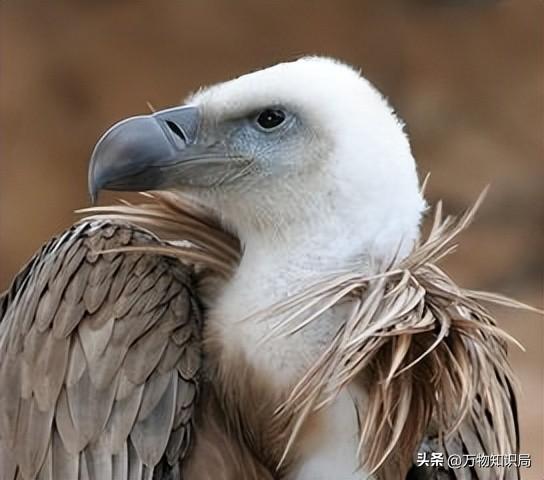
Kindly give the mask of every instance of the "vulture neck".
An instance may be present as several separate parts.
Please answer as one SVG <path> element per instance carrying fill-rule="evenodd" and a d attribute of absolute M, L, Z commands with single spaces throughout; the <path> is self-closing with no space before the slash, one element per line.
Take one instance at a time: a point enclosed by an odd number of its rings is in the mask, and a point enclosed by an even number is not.
<path fill-rule="evenodd" d="M 344 270 L 356 270 L 363 274 L 370 273 L 382 253 L 376 249 L 376 226 L 371 225 L 362 218 L 342 218 L 338 216 L 322 215 L 321 219 L 303 224 L 290 224 L 282 231 L 261 232 L 242 237 L 244 252 L 240 265 L 231 280 L 226 284 L 211 311 L 212 317 L 227 354 L 232 348 L 232 353 L 242 352 L 248 363 L 274 380 L 277 387 L 288 387 L 295 383 L 330 342 L 347 315 L 347 306 L 335 308 L 323 314 L 296 334 L 263 340 L 283 317 L 275 315 L 269 315 L 257 320 L 244 320 L 252 315 L 288 298 L 331 274 Z M 392 255 L 400 242 L 394 241 L 388 253 Z M 383 222 L 380 231 L 387 230 Z M 377 243 L 383 247 L 384 242 Z"/>
<path fill-rule="evenodd" d="M 366 274 L 379 267 L 378 261 L 398 252 L 400 239 L 411 239 L 406 245 L 411 245 L 417 232 L 417 222 L 413 223 L 412 229 L 405 230 L 398 217 L 386 220 L 389 212 L 382 210 L 383 215 L 375 216 L 362 209 L 353 209 L 343 218 L 326 210 L 313 222 L 305 224 L 289 224 L 287 229 L 240 236 L 244 247 L 244 253 L 238 269 L 211 306 L 207 334 L 216 349 L 213 353 L 225 378 L 240 380 L 229 384 L 239 394 L 254 389 L 265 393 L 255 395 L 259 400 L 255 412 L 267 412 L 257 422 L 269 422 L 279 402 L 287 396 L 329 345 L 341 326 L 347 319 L 352 307 L 349 303 L 343 303 L 329 309 L 297 332 L 289 335 L 270 335 L 272 330 L 286 316 L 271 314 L 251 319 L 251 315 L 284 300 L 329 275 L 346 269 Z M 349 386 L 344 389 L 331 407 L 321 412 L 309 423 L 294 447 L 294 458 L 298 458 L 285 479 L 310 480 L 340 478 L 344 480 L 367 479 L 367 475 L 358 468 L 358 433 L 359 410 L 355 407 L 354 398 L 364 399 L 365 392 L 356 386 Z M 243 375 L 245 371 L 255 372 L 259 381 Z M 280 444 L 279 453 L 283 452 L 284 445 Z M 413 232 L 411 238 L 406 232 Z"/>

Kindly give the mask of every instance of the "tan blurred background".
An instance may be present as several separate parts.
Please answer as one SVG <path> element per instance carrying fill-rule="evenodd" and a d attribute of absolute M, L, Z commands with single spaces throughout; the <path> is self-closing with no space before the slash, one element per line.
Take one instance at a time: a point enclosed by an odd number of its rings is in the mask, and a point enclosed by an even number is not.
<path fill-rule="evenodd" d="M 461 249 L 446 265 L 457 280 L 470 287 L 497 290 L 536 305 L 542 305 L 544 201 L 544 71 L 543 38 L 544 2 L 532 0 L 506 2 L 480 1 L 264 1 L 160 0 L 136 2 L 11 0 L 0 3 L 1 27 L 0 113 L 1 117 L 0 210 L 0 289 L 5 289 L 14 273 L 42 242 L 77 219 L 72 210 L 87 205 L 86 167 L 93 144 L 108 125 L 125 116 L 147 111 L 146 101 L 158 108 L 174 104 L 200 85 L 219 81 L 272 63 L 312 52 L 334 56 L 356 65 L 389 97 L 401 116 L 406 120 L 421 174 L 433 172 L 427 193 L 431 203 L 442 197 L 449 211 L 457 212 L 468 206 L 489 182 L 492 189 L 476 223 L 464 237 Z M 544 321 L 534 315 L 500 311 L 501 323 L 527 347 L 527 353 L 511 352 L 521 384 L 522 451 L 532 454 L 533 468 L 524 472 L 524 479 L 544 479 Z"/>

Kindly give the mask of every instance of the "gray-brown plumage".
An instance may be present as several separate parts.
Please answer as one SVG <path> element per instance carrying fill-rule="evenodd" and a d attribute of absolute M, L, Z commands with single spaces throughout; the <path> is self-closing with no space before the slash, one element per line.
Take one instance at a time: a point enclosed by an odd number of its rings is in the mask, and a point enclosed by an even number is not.
<path fill-rule="evenodd" d="M 194 412 L 201 366 L 200 308 L 194 294 L 191 270 L 164 256 L 118 252 L 101 255 L 100 250 L 127 246 L 158 245 L 159 241 L 147 232 L 137 227 L 103 221 L 90 221 L 76 225 L 45 245 L 28 264 L 1 298 L 0 353 L 0 474 L 1 480 L 30 479 L 48 480 L 179 478 L 178 464 L 187 454 L 193 435 Z"/>

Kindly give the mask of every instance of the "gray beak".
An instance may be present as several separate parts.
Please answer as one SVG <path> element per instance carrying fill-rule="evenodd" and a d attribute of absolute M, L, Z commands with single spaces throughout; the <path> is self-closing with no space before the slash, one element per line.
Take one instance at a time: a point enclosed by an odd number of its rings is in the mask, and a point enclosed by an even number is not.
<path fill-rule="evenodd" d="M 89 167 L 89 190 L 92 201 L 96 200 L 98 192 L 103 189 L 111 190 L 140 191 L 169 188 L 176 185 L 182 172 L 206 156 L 202 150 L 194 146 L 199 125 L 199 113 L 197 108 L 192 106 L 183 106 L 165 110 L 149 115 L 132 117 L 115 124 L 100 139 L 93 150 Z"/>

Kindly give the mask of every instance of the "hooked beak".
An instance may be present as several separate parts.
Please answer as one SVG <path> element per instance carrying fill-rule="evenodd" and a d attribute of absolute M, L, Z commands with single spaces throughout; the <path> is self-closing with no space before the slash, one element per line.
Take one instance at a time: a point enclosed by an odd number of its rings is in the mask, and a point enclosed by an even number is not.
<path fill-rule="evenodd" d="M 111 127 L 100 139 L 93 150 L 89 167 L 89 190 L 91 199 L 94 203 L 100 190 L 144 191 L 165 189 L 186 186 L 206 187 L 212 185 L 217 178 L 223 176 L 228 155 L 225 147 L 218 145 L 197 145 L 196 139 L 200 121 L 198 108 L 193 106 L 183 106 L 168 109 L 149 115 L 132 117 L 119 122 Z"/>

